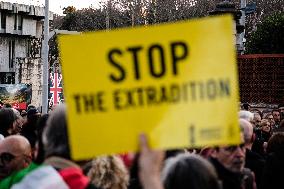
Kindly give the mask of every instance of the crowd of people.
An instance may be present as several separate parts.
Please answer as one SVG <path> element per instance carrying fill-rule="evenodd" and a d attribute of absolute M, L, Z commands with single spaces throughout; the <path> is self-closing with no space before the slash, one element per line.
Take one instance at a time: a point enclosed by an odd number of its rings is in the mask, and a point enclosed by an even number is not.
<path fill-rule="evenodd" d="M 76 161 L 71 158 L 68 138 L 66 116 L 66 106 L 63 104 L 58 106 L 48 114 L 43 115 L 33 106 L 28 106 L 27 110 L 19 111 L 8 106 L 0 109 L 0 189 L 34 189 L 38 188 L 43 189 L 89 189 L 93 188 L 102 189 L 218 189 L 251 189 L 282 188 L 281 174 L 284 169 L 284 109 L 281 105 L 270 112 L 264 112 L 244 106 L 239 112 L 240 136 L 241 144 L 237 145 L 207 146 L 200 149 L 181 149 L 164 151 L 151 149 L 148 144 L 147 136 L 141 133 L 138 139 L 140 144 L 140 151 L 136 154 L 126 154 L 102 156 L 83 161 Z"/>

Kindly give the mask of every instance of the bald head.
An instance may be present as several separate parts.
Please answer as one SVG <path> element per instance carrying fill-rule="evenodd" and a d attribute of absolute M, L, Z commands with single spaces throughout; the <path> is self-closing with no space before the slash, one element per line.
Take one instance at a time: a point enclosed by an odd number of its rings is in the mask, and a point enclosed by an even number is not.
<path fill-rule="evenodd" d="M 11 153 L 15 155 L 21 154 L 30 155 L 31 153 L 31 147 L 29 142 L 25 137 L 18 135 L 12 135 L 7 137 L 0 143 L 1 148 L 0 151 L 1 152 L 4 148 L 5 152 L 7 152 Z"/>
<path fill-rule="evenodd" d="M 249 144 L 252 142 L 251 138 L 252 140 L 253 132 L 253 128 L 252 124 L 248 121 L 244 119 L 239 119 L 240 127 L 241 127 L 243 131 L 244 139 L 245 144 Z"/>
<path fill-rule="evenodd" d="M 0 142 L 0 157 L 1 155 L 0 162 L 0 180 L 12 174 L 13 172 L 18 171 L 27 167 L 31 162 L 31 147 L 28 141 L 25 137 L 18 135 L 12 135 L 5 138 L 5 139 Z"/>

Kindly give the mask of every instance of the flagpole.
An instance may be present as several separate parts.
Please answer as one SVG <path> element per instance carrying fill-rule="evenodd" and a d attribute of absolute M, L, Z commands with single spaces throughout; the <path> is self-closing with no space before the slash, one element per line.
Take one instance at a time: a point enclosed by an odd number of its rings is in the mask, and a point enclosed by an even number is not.
<path fill-rule="evenodd" d="M 45 114 L 47 113 L 48 105 L 48 78 L 49 72 L 48 67 L 48 59 L 49 47 L 48 43 L 49 39 L 49 0 L 45 0 L 45 9 L 44 28 L 44 38 L 42 46 L 42 59 L 43 65 L 42 72 L 43 76 L 42 85 L 42 113 Z"/>

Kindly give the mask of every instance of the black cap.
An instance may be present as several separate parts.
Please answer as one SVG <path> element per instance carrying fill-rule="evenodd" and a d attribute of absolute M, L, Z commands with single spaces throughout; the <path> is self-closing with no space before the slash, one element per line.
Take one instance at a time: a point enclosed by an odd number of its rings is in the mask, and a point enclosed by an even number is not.
<path fill-rule="evenodd" d="M 27 116 L 28 118 L 36 114 L 37 114 L 41 113 L 35 108 L 32 108 L 27 111 Z"/>
<path fill-rule="evenodd" d="M 27 111 L 31 109 L 36 109 L 36 107 L 34 105 L 30 104 L 29 104 L 27 108 Z"/>

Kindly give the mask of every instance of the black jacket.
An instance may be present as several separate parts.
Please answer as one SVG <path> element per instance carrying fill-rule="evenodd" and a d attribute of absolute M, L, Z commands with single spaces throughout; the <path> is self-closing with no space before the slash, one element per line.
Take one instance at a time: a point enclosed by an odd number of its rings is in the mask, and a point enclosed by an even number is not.
<path fill-rule="evenodd" d="M 242 173 L 236 173 L 232 172 L 224 167 L 217 159 L 213 158 L 209 159 L 215 168 L 219 178 L 222 182 L 223 189 L 253 189 L 256 187 L 255 183 L 254 176 L 250 170 L 249 169 L 245 169 Z"/>
<path fill-rule="evenodd" d="M 255 176 L 255 180 L 258 188 L 260 187 L 261 180 L 262 178 L 263 170 L 265 163 L 265 159 L 259 154 L 248 149 L 247 148 L 246 153 L 245 167 L 250 169 L 250 170 L 254 172 Z"/>
<path fill-rule="evenodd" d="M 284 159 L 284 148 L 282 151 L 278 152 L 274 152 L 269 154 L 265 165 L 264 167 L 261 185 L 260 189 L 282 189 L 283 187 L 283 181 Z"/>

